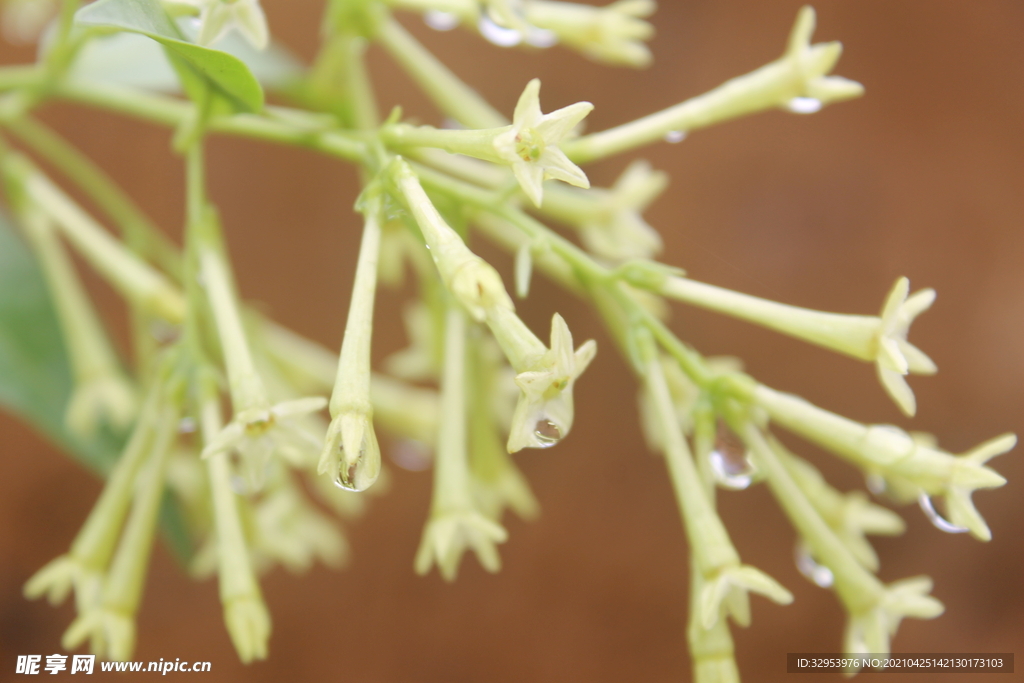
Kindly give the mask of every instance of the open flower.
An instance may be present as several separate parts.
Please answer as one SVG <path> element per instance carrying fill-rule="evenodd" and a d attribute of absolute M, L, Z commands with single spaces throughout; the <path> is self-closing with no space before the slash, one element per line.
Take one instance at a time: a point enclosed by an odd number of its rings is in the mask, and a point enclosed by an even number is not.
<path fill-rule="evenodd" d="M 427 524 L 415 560 L 415 571 L 421 575 L 426 574 L 435 561 L 444 579 L 454 581 L 461 557 L 468 547 L 473 549 L 483 567 L 492 573 L 500 570 L 500 557 L 495 546 L 507 540 L 507 533 L 503 527 L 474 510 L 453 510 L 432 515 Z"/>
<path fill-rule="evenodd" d="M 842 52 L 842 45 L 837 41 L 812 45 L 810 41 L 815 29 L 816 17 L 814 10 L 809 6 L 804 6 L 799 12 L 790 35 L 786 52 L 782 59 L 794 65 L 800 78 L 801 96 L 814 100 L 814 109 L 801 109 L 798 104 L 794 107 L 791 101 L 783 103 L 799 113 L 809 113 L 816 110 L 823 104 L 844 100 L 860 96 L 864 91 L 863 86 L 857 82 L 838 76 L 826 76 L 832 71 Z"/>
<path fill-rule="evenodd" d="M 557 179 L 578 187 L 589 188 L 589 182 L 584 172 L 565 155 L 558 146 L 589 113 L 594 108 L 590 102 L 579 102 L 547 114 L 542 114 L 539 101 L 540 80 L 534 78 L 527 85 L 519 99 L 514 112 L 512 127 L 494 137 L 493 145 L 502 161 L 510 165 L 523 191 L 535 205 L 541 206 L 543 194 L 542 184 L 545 179 Z"/>
<path fill-rule="evenodd" d="M 244 475 L 247 486 L 253 491 L 262 487 L 272 454 L 278 453 L 293 463 L 305 465 L 321 450 L 322 441 L 299 424 L 299 418 L 308 414 L 318 412 L 327 406 L 327 400 L 321 397 L 307 397 L 283 402 L 268 408 L 250 408 L 237 413 L 234 418 L 202 451 L 202 457 L 207 458 L 217 453 L 236 450 L 242 458 Z"/>
<path fill-rule="evenodd" d="M 200 28 L 197 40 L 200 45 L 212 45 L 233 29 L 237 29 L 251 45 L 260 50 L 265 48 L 269 41 L 269 33 L 266 18 L 259 0 L 174 0 L 174 4 L 188 5 L 199 9 Z"/>
<path fill-rule="evenodd" d="M 821 446 L 850 460 L 870 474 L 882 476 L 893 489 L 912 499 L 914 495 L 945 496 L 952 524 L 968 529 L 979 540 L 990 541 L 991 532 L 970 501 L 974 490 L 1001 487 L 1007 480 L 986 465 L 987 461 L 1012 449 L 1016 444 L 1016 435 L 1005 434 L 985 442 L 958 457 L 890 425 L 864 425 L 824 410 L 798 397 L 774 391 L 762 385 L 754 390 L 754 401 L 766 410 L 771 420 Z"/>
<path fill-rule="evenodd" d="M 571 333 L 563 318 L 557 313 L 552 318 L 551 346 L 535 363 L 524 369 L 517 367 L 516 384 L 521 391 L 512 420 L 507 448 L 510 453 L 526 448 L 546 448 L 552 446 L 569 433 L 573 422 L 574 412 L 572 391 L 574 383 L 596 355 L 596 342 L 589 340 L 574 351 Z"/>
<path fill-rule="evenodd" d="M 932 581 L 927 575 L 897 581 L 886 586 L 881 598 L 871 608 L 850 616 L 844 638 L 844 652 L 849 655 L 874 653 L 887 654 L 890 650 L 890 638 L 895 634 L 902 619 L 906 617 L 929 619 L 939 616 L 944 610 L 942 603 L 928 594 L 932 588 Z"/>
<path fill-rule="evenodd" d="M 925 354 L 906 340 L 909 328 L 914 319 L 932 305 L 936 295 L 933 289 L 921 290 L 908 297 L 909 280 L 903 276 L 897 282 L 888 296 L 881 314 L 881 321 L 877 334 L 877 348 L 875 362 L 879 377 L 885 389 L 905 414 L 912 417 L 916 411 L 915 396 L 904 378 L 908 373 L 923 374 L 934 374 L 937 370 L 935 363 Z"/>

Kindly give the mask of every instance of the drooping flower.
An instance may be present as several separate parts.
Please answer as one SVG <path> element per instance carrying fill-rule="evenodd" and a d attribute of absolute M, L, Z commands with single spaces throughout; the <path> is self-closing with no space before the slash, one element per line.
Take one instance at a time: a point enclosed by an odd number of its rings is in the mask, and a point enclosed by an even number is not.
<path fill-rule="evenodd" d="M 572 427 L 574 412 L 572 391 L 574 383 L 596 355 L 596 342 L 589 340 L 574 351 L 571 333 L 563 318 L 558 314 L 553 315 L 550 348 L 545 348 L 510 310 L 496 309 L 488 319 L 488 323 L 517 373 L 515 381 L 521 392 L 513 415 L 507 447 L 510 453 L 526 448 L 546 448 L 552 446 L 567 435 Z M 529 347 L 538 346 L 529 353 L 517 354 L 511 342 L 515 332 L 529 335 Z"/>
<path fill-rule="evenodd" d="M 415 571 L 421 575 L 426 574 L 435 561 L 444 578 L 449 581 L 454 580 L 461 557 L 468 548 L 473 549 L 483 567 L 490 572 L 496 572 L 500 567 L 500 557 L 495 546 L 507 540 L 507 532 L 497 523 L 488 519 L 475 510 L 460 509 L 432 515 L 426 526 L 415 561 Z"/>
<path fill-rule="evenodd" d="M 241 456 L 246 486 L 253 491 L 261 488 L 266 476 L 272 454 L 278 453 L 293 463 L 305 465 L 321 450 L 322 440 L 299 425 L 299 417 L 320 411 L 327 406 L 327 399 L 320 397 L 307 397 L 283 402 L 267 408 L 250 408 L 237 413 L 232 420 L 202 451 L 202 457 L 207 458 L 217 453 L 235 451 Z"/>

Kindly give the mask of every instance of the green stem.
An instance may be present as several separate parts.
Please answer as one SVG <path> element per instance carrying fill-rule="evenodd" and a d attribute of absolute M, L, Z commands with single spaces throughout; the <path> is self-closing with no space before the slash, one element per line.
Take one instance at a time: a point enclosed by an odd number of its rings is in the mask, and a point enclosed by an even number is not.
<path fill-rule="evenodd" d="M 707 577 L 726 567 L 739 565 L 740 559 L 720 518 L 706 497 L 702 482 L 676 416 L 676 412 L 663 372 L 652 335 L 640 332 L 638 343 L 645 366 L 644 378 L 661 428 L 664 453 L 691 548 L 703 576 Z"/>
<path fill-rule="evenodd" d="M 445 321 L 445 345 L 444 366 L 441 387 L 441 413 L 443 417 L 439 426 L 434 469 L 434 478 L 433 514 L 439 515 L 458 510 L 473 510 L 469 486 L 469 475 L 467 451 L 466 380 L 466 317 L 455 301 L 449 299 Z"/>
<path fill-rule="evenodd" d="M 865 361 L 874 361 L 877 354 L 877 338 L 882 322 L 877 316 L 852 315 L 822 312 L 784 304 L 680 277 L 668 277 L 658 290 L 664 296 L 745 320 L 810 343 Z"/>
<path fill-rule="evenodd" d="M 837 593 L 851 614 L 860 614 L 874 605 L 882 596 L 884 588 L 880 581 L 862 566 L 830 528 L 798 485 L 793 479 L 758 427 L 748 423 L 740 434 L 758 459 L 758 463 L 765 471 L 768 483 L 776 499 L 789 518 L 791 522 L 807 543 L 817 560 L 827 567 L 833 573 Z"/>
<path fill-rule="evenodd" d="M 358 259 L 350 304 L 330 407 L 332 418 L 344 412 L 355 411 L 372 418 L 373 410 L 369 399 L 371 371 L 371 344 L 373 324 L 373 313 L 377 276 L 377 267 L 381 236 L 379 199 L 372 199 L 366 209 L 364 228 Z"/>
<path fill-rule="evenodd" d="M 509 121 L 489 104 L 473 89 L 468 86 L 427 50 L 393 18 L 383 23 L 376 38 L 394 58 L 421 87 L 445 115 L 449 116 L 468 128 L 479 129 L 499 128 L 508 125 Z"/>
<path fill-rule="evenodd" d="M 177 430 L 178 412 L 174 406 L 167 405 L 162 408 L 159 423 L 148 461 L 141 471 L 135 484 L 134 503 L 104 585 L 102 603 L 105 608 L 131 618 L 137 611 L 142 592 L 158 514 L 164 488 L 164 474 L 169 453 Z"/>
<path fill-rule="evenodd" d="M 366 145 L 357 134 L 325 129 L 323 121 L 299 110 L 279 108 L 280 116 L 273 118 L 267 115 L 242 114 L 212 117 L 207 124 L 207 132 L 224 134 L 307 148 L 359 163 L 366 159 Z M 171 127 L 179 126 L 191 113 L 193 105 L 174 98 L 148 93 L 126 87 L 99 83 L 63 82 L 56 85 L 54 94 L 67 100 L 125 114 L 137 118 Z"/>
<path fill-rule="evenodd" d="M 803 78 L 797 63 L 783 58 L 742 76 L 734 78 L 708 92 L 663 110 L 619 126 L 563 143 L 561 149 L 576 163 L 591 162 L 661 140 L 673 132 L 689 132 L 763 110 L 775 108 L 801 94 L 803 87 Z"/>
<path fill-rule="evenodd" d="M 179 293 L 164 276 L 114 238 L 45 176 L 39 171 L 30 172 L 25 185 L 28 194 L 36 204 L 50 215 L 69 239 L 97 271 L 119 290 L 123 296 L 136 304 L 172 322 L 179 322 L 184 314 L 184 303 Z"/>
<path fill-rule="evenodd" d="M 121 230 L 128 244 L 141 255 L 155 263 L 179 280 L 181 276 L 181 257 L 176 247 L 138 207 L 131 198 L 99 167 L 89 158 L 50 129 L 35 119 L 26 117 L 6 123 L 6 127 L 33 150 L 61 171 L 65 176 L 76 184 L 104 211 L 110 216 Z"/>

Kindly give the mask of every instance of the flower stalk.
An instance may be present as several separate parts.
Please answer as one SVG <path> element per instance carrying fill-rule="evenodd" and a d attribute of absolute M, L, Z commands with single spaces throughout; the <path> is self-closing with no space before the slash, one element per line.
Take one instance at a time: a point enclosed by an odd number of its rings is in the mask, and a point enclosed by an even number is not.
<path fill-rule="evenodd" d="M 748 74 L 735 78 L 704 94 L 669 108 L 625 124 L 566 143 L 564 151 L 576 163 L 591 162 L 661 140 L 673 132 L 688 132 L 763 110 L 788 107 L 799 98 L 807 98 L 821 105 L 857 97 L 864 93 L 859 83 L 835 76 L 827 76 L 839 58 L 842 48 L 839 42 L 811 45 L 810 39 L 815 27 L 815 12 L 805 5 L 799 12 L 791 33 L 786 51 L 781 58 Z"/>
<path fill-rule="evenodd" d="M 332 418 L 318 469 L 321 474 L 330 471 L 336 484 L 349 490 L 362 491 L 372 485 L 379 475 L 381 466 L 380 450 L 373 426 L 373 408 L 370 396 L 370 362 L 373 308 L 377 279 L 377 267 L 381 235 L 381 197 L 373 196 L 365 201 L 365 221 L 353 289 L 333 393 L 329 405 Z"/>

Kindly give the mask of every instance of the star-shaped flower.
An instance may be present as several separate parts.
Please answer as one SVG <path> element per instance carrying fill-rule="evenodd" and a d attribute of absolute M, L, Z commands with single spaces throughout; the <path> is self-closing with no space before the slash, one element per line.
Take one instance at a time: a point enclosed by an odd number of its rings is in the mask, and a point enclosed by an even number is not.
<path fill-rule="evenodd" d="M 921 290 L 908 297 L 909 281 L 905 276 L 898 280 L 888 296 L 881 313 L 881 318 L 876 335 L 876 351 L 875 362 L 879 377 L 885 389 L 905 414 L 912 417 L 916 411 L 915 396 L 904 378 L 908 373 L 923 374 L 934 374 L 937 370 L 935 363 L 925 354 L 906 340 L 909 328 L 914 319 L 932 305 L 936 295 L 933 289 Z"/>
<path fill-rule="evenodd" d="M 546 448 L 552 446 L 569 433 L 572 425 L 574 413 L 572 391 L 574 383 L 587 367 L 596 354 L 596 342 L 590 339 L 574 351 L 571 333 L 565 321 L 558 313 L 552 318 L 551 347 L 533 367 L 517 374 L 515 381 L 521 391 L 511 425 L 507 448 L 510 453 L 526 448 Z"/>
<path fill-rule="evenodd" d="M 265 15 L 261 6 L 259 0 L 175 0 L 175 4 L 183 4 L 199 9 L 200 30 L 197 39 L 197 43 L 205 46 L 213 44 L 233 29 L 237 29 L 249 43 L 259 50 L 265 49 L 269 41 L 269 32 Z"/>
<path fill-rule="evenodd" d="M 902 619 L 906 617 L 929 619 L 939 616 L 944 610 L 942 603 L 928 594 L 932 588 L 932 580 L 925 575 L 895 582 L 886 586 L 881 598 L 870 608 L 858 614 L 850 615 L 844 638 L 844 652 L 849 655 L 873 653 L 888 653 L 890 649 L 890 638 L 895 634 Z"/>
<path fill-rule="evenodd" d="M 527 85 L 517 103 L 511 127 L 495 136 L 493 146 L 499 157 L 510 166 L 523 191 L 535 205 L 541 206 L 543 194 L 542 182 L 546 179 L 557 179 L 578 187 L 589 188 L 589 182 L 584 172 L 565 155 L 558 146 L 589 113 L 594 108 L 590 102 L 578 102 L 548 114 L 542 114 L 539 101 L 540 80 L 534 78 Z"/>
<path fill-rule="evenodd" d="M 500 558 L 495 545 L 507 540 L 507 533 L 503 527 L 474 510 L 455 510 L 435 514 L 428 520 L 415 560 L 415 571 L 422 576 L 429 571 L 432 564 L 436 563 L 443 577 L 449 582 L 455 579 L 461 557 L 467 548 L 472 548 L 483 567 L 491 573 L 500 570 Z"/>
<path fill-rule="evenodd" d="M 124 661 L 130 659 L 136 641 L 136 625 L 133 616 L 109 607 L 97 605 L 77 617 L 63 635 L 61 643 L 66 650 L 75 650 L 88 638 L 91 642 L 91 650 L 100 657 L 116 661 Z"/>
<path fill-rule="evenodd" d="M 844 100 L 860 96 L 864 91 L 863 85 L 842 77 L 826 75 L 833 69 L 842 52 L 842 44 L 836 41 L 812 45 L 810 41 L 815 29 L 816 17 L 814 10 L 809 6 L 804 6 L 800 11 L 790 35 L 786 52 L 782 59 L 790 61 L 796 68 L 801 80 L 801 91 L 797 95 L 815 100 L 818 108 L 823 104 Z M 792 106 L 788 100 L 783 104 Z"/>
<path fill-rule="evenodd" d="M 308 397 L 283 402 L 268 408 L 255 407 L 238 412 L 232 421 L 203 449 L 202 457 L 207 458 L 218 452 L 238 451 L 242 459 L 245 482 L 251 491 L 262 488 L 272 455 L 276 452 L 295 464 L 305 465 L 320 452 L 322 441 L 318 437 L 302 427 L 299 421 L 302 416 L 320 411 L 327 406 L 327 400 L 321 397 Z"/>

